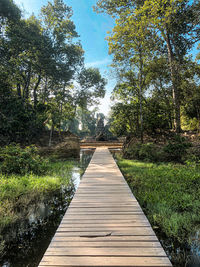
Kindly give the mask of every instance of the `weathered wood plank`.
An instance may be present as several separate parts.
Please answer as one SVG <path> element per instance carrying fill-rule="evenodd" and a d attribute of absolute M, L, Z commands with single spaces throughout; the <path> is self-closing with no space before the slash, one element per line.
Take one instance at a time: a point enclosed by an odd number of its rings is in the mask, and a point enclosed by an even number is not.
<path fill-rule="evenodd" d="M 80 214 L 66 214 L 64 218 L 67 219 L 80 219 L 78 220 L 85 219 L 92 219 L 90 220 L 95 219 L 102 220 L 107 219 L 118 220 L 122 219 L 123 220 L 125 216 L 121 214 L 117 215 L 111 215 L 107 214 L 103 216 L 101 215 L 92 214 L 88 215 Z M 140 213 L 142 214 L 134 215 L 136 214 L 132 215 L 133 214 L 127 216 L 129 217 L 127 218 L 135 220 L 138 219 L 138 220 L 141 219 L 146 219 L 144 214 Z"/>
<path fill-rule="evenodd" d="M 71 223 L 67 221 L 63 221 L 62 223 L 61 221 L 60 227 L 68 227 L 75 228 L 73 227 L 84 228 L 92 228 L 90 229 L 97 228 L 106 228 L 110 227 L 114 228 L 131 227 L 142 227 L 147 226 L 145 227 L 150 227 L 150 225 L 147 221 L 143 221 L 132 223 L 124 222 L 120 223 L 118 222 L 110 223 L 109 221 L 106 223 L 90 223 L 81 223 L 81 225 L 79 221 L 78 221 Z"/>
<path fill-rule="evenodd" d="M 64 256 L 60 257 L 56 256 L 44 256 L 43 260 L 42 261 L 39 266 L 72 266 L 105 266 L 118 266 L 143 267 L 167 267 L 171 266 L 171 265 L 168 258 L 166 257 L 112 257 L 100 257 L 102 256 L 96 257 L 98 256 L 90 257 L 84 256 L 80 257 L 74 256 L 76 257 Z"/>
<path fill-rule="evenodd" d="M 45 256 L 122 256 L 143 257 L 151 256 L 155 257 L 157 256 L 160 257 L 165 257 L 166 255 L 162 248 L 151 248 L 147 247 L 143 249 L 136 247 L 119 247 L 121 248 L 115 247 L 117 248 L 108 247 L 104 248 L 100 247 L 98 249 L 93 247 L 87 248 L 89 247 L 83 248 L 85 247 L 73 248 L 67 247 L 63 248 L 57 247 L 50 247 L 46 252 Z"/>
<path fill-rule="evenodd" d="M 85 242 L 78 241 L 80 242 L 72 241 L 63 241 L 66 239 L 62 237 L 57 237 L 54 242 L 53 240 L 50 247 L 51 248 L 57 247 L 55 248 L 62 247 L 60 248 L 67 247 L 79 247 L 77 248 L 84 247 L 92 247 L 99 248 L 104 247 L 102 248 L 113 247 L 113 248 L 117 247 L 124 248 L 122 247 L 130 248 L 128 247 L 137 248 L 145 248 L 160 247 L 161 249 L 161 246 L 159 242 L 154 242 L 146 241 L 148 242 L 140 241 L 131 241 L 124 242 L 116 241 L 118 242 L 111 241 L 109 242 L 105 240 L 106 241 L 97 241 L 89 242 L 91 241 Z"/>
<path fill-rule="evenodd" d="M 121 242 L 139 242 L 143 241 L 148 242 L 159 242 L 156 236 L 155 235 L 153 236 L 107 236 L 99 237 L 99 236 L 94 238 L 82 237 L 76 236 L 67 238 L 67 241 L 73 242 L 77 241 L 78 242 L 93 242 L 102 241 L 106 243 L 109 242 L 116 242 L 116 243 L 120 241 Z M 53 241 L 54 241 L 58 239 L 64 241 L 66 241 L 66 238 L 58 235 L 56 234 L 52 240 Z"/>
<path fill-rule="evenodd" d="M 71 212 L 71 213 L 76 212 L 89 212 L 87 211 L 96 212 L 113 212 L 117 211 L 115 212 L 124 212 L 139 211 L 137 210 L 141 211 L 141 208 L 139 206 L 127 207 L 116 207 L 118 206 L 112 207 L 102 207 L 96 206 L 98 207 L 93 207 L 87 208 L 89 207 L 83 207 L 85 206 L 81 207 L 80 206 L 77 208 L 75 207 L 71 208 L 73 207 L 68 208 L 68 213 Z"/>

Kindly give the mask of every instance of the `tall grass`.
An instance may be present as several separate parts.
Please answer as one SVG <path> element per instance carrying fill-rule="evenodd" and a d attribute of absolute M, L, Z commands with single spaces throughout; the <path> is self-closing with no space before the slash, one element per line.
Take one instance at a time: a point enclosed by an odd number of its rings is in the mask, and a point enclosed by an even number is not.
<path fill-rule="evenodd" d="M 188 166 L 177 164 L 162 164 L 148 163 L 139 161 L 119 159 L 118 164 L 135 196 L 144 210 L 151 223 L 157 231 L 164 233 L 168 237 L 182 243 L 189 242 L 189 238 L 196 228 L 200 226 L 200 167 L 196 165 Z"/>
<path fill-rule="evenodd" d="M 49 162 L 47 168 L 46 175 L 37 175 L 32 173 L 28 173 L 23 175 L 14 174 L 6 175 L 0 172 L 0 255 L 3 250 L 3 241 L 2 234 L 5 229 L 14 224 L 18 221 L 26 219 L 29 213 L 29 208 L 33 205 L 35 205 L 44 199 L 60 190 L 62 187 L 72 189 L 73 187 L 71 179 L 73 167 L 78 164 L 73 161 L 64 161 L 60 162 Z"/>

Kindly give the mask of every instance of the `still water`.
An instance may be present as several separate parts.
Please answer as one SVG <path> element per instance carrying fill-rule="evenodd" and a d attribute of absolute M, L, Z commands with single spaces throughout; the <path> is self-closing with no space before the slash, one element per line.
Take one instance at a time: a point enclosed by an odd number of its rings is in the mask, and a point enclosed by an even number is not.
<path fill-rule="evenodd" d="M 91 149 L 82 149 L 80 153 L 80 160 L 73 169 L 72 176 L 72 186 L 69 186 L 69 188 L 62 188 L 56 195 L 54 194 L 44 201 L 40 203 L 37 203 L 37 207 L 32 210 L 28 219 L 19 225 L 15 225 L 14 229 L 9 229 L 9 236 L 13 230 L 13 242 L 11 241 L 7 249 L 8 254 L 5 258 L 2 263 L 0 261 L 0 266 L 5 267 L 37 267 L 41 259 L 57 229 L 69 205 L 80 182 L 81 177 L 88 165 L 95 150 Z"/>

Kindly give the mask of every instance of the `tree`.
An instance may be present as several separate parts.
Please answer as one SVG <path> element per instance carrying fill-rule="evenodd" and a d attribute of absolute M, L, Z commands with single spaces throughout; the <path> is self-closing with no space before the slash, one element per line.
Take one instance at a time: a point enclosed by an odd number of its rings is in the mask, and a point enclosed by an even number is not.
<path fill-rule="evenodd" d="M 98 69 L 96 68 L 83 68 L 79 74 L 78 75 L 77 80 L 78 84 L 77 89 L 77 102 L 79 106 L 79 107 L 83 108 L 83 109 L 88 107 L 91 105 L 98 104 L 98 102 L 99 98 L 103 98 L 105 95 L 105 91 L 106 79 L 102 78 L 100 73 Z"/>
<path fill-rule="evenodd" d="M 117 17 L 117 21 L 119 22 L 121 18 L 126 18 L 127 24 L 131 21 L 137 21 L 139 25 L 144 25 L 152 32 L 152 36 L 159 38 L 165 44 L 168 57 L 169 68 L 171 76 L 171 78 L 174 106 L 174 123 L 176 131 L 180 132 L 181 128 L 180 121 L 180 89 L 179 85 L 181 77 L 179 67 L 182 60 L 192 46 L 198 39 L 197 33 L 199 33 L 198 14 L 195 10 L 198 5 L 195 0 L 192 3 L 188 0 L 167 0 L 155 1 L 151 0 L 141 1 L 130 1 L 125 0 L 121 1 L 111 0 L 99 0 L 97 3 L 97 11 L 105 11 L 109 14 Z M 130 27 L 127 27 L 127 31 L 131 31 Z M 139 29 L 135 28 L 135 32 Z"/>
<path fill-rule="evenodd" d="M 135 102 L 127 103 L 116 103 L 113 107 L 112 105 L 111 112 L 109 117 L 110 125 L 110 130 L 114 135 L 118 136 L 133 135 L 133 134 L 137 136 L 138 132 L 138 127 L 137 123 L 138 117 L 138 104 L 135 100 Z"/>
<path fill-rule="evenodd" d="M 14 22 L 18 21 L 21 17 L 21 12 L 20 10 L 13 1 L 14 0 L 1 0 L 0 5 L 0 22 L 3 23 L 10 22 Z M 1 27 L 0 29 L 1 31 Z"/>
<path fill-rule="evenodd" d="M 55 0 L 42 8 L 39 20 L 33 15 L 26 19 L 22 19 L 20 11 L 15 5 L 12 0 L 2 0 L 0 4 L 4 9 L 0 9 L 0 20 L 2 27 L 0 34 L 0 93 L 1 97 L 0 114 L 0 127 L 3 137 L 9 142 L 13 141 L 22 142 L 25 140 L 32 143 L 34 137 L 39 136 L 40 132 L 46 127 L 51 128 L 51 135 L 54 129 L 61 131 L 65 126 L 66 121 L 72 121 L 76 115 L 76 110 L 78 106 L 84 107 L 86 111 L 88 106 L 97 103 L 99 98 L 104 96 L 105 92 L 105 80 L 97 69 L 85 69 L 83 56 L 84 52 L 82 48 L 73 22 L 71 18 L 73 13 L 71 8 L 64 4 L 63 0 Z M 77 90 L 75 87 L 75 79 L 81 82 Z"/>
<path fill-rule="evenodd" d="M 109 45 L 109 52 L 113 54 L 114 56 L 113 62 L 112 66 L 119 69 L 118 64 L 125 66 L 120 72 L 119 76 L 121 81 L 124 75 L 125 81 L 124 85 L 120 82 L 118 85 L 121 91 L 124 90 L 126 91 L 126 85 L 129 89 L 129 95 L 132 89 L 134 96 L 138 98 L 139 106 L 139 114 L 137 124 L 140 128 L 140 132 L 141 142 L 143 142 L 143 98 L 146 88 L 147 90 L 146 81 L 146 77 L 147 73 L 145 69 L 147 65 L 150 60 L 154 55 L 156 43 L 156 37 L 154 40 L 152 37 L 152 32 L 146 27 L 145 23 L 141 24 L 137 17 L 133 17 L 127 20 L 126 12 L 121 14 L 116 20 L 116 25 L 112 31 L 108 39 Z"/>
<path fill-rule="evenodd" d="M 192 62 L 189 58 L 182 67 L 182 71 L 181 75 L 183 76 L 181 85 L 182 91 L 182 99 L 183 107 L 182 109 L 184 114 L 190 119 L 196 119 L 196 128 L 200 133 L 200 84 L 199 80 L 200 76 L 200 67 L 196 62 Z"/>

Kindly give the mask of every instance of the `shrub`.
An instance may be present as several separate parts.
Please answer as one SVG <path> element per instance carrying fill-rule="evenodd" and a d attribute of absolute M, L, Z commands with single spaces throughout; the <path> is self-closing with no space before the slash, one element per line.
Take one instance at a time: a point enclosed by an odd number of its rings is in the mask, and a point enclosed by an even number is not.
<path fill-rule="evenodd" d="M 38 155 L 38 151 L 36 147 L 34 146 L 30 146 L 23 148 L 25 149 L 21 148 L 18 144 L 12 144 L 1 149 L 0 152 L 0 159 L 2 162 L 0 165 L 0 171 L 5 174 L 12 174 L 10 173 L 18 174 L 22 174 L 33 172 L 31 173 L 38 174 L 43 174 L 46 172 L 48 164 L 47 165 L 48 161 L 43 159 Z"/>
<path fill-rule="evenodd" d="M 161 160 L 162 156 L 162 152 L 159 147 L 152 143 L 149 143 L 145 144 L 135 144 L 125 149 L 124 153 L 124 157 L 130 159 L 135 159 L 147 161 L 154 162 Z"/>
<path fill-rule="evenodd" d="M 141 144 L 137 143 L 135 144 L 130 146 L 124 149 L 123 154 L 124 158 L 131 159 L 139 159 L 139 153 L 141 146 Z"/>
<path fill-rule="evenodd" d="M 178 135 L 174 138 L 175 139 L 171 141 L 165 146 L 164 146 L 163 150 L 166 154 L 166 160 L 169 161 L 181 162 L 183 161 L 183 157 L 185 157 L 187 153 L 187 149 L 192 146 L 191 145 L 185 138 Z"/>
<path fill-rule="evenodd" d="M 152 162 L 158 161 L 158 149 L 156 145 L 152 143 L 148 143 L 146 144 L 142 144 L 139 152 L 139 159 L 149 161 L 154 161 Z"/>

